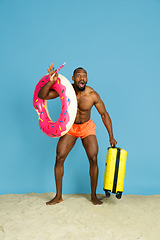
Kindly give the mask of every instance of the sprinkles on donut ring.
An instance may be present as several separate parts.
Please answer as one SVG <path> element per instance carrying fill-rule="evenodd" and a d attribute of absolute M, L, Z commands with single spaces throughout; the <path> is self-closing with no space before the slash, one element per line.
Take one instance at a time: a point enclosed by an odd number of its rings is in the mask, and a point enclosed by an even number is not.
<path fill-rule="evenodd" d="M 49 114 L 47 107 L 47 100 L 43 100 L 39 98 L 38 97 L 38 93 L 41 88 L 49 81 L 49 75 L 45 75 L 38 83 L 36 86 L 34 93 L 33 100 L 33 106 L 35 109 L 39 117 L 39 126 L 43 133 L 44 132 L 47 136 L 52 137 L 60 137 L 66 134 L 70 129 L 74 122 L 76 116 L 77 110 L 77 101 L 76 97 L 75 92 L 70 82 L 63 76 L 59 74 L 58 73 L 58 77 L 57 81 L 49 88 L 55 90 L 58 92 L 61 102 L 61 112 L 59 117 L 57 121 L 53 122 L 50 117 Z"/>

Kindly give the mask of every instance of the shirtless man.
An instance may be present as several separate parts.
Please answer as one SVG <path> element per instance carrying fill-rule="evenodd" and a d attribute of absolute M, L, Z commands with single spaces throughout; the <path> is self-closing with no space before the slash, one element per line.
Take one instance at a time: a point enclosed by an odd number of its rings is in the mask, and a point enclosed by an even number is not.
<path fill-rule="evenodd" d="M 116 146 L 117 142 L 113 137 L 112 128 L 112 123 L 108 113 L 107 112 L 104 104 L 97 92 L 95 92 L 90 86 L 86 86 L 87 82 L 87 72 L 82 68 L 78 68 L 74 70 L 72 79 L 74 83 L 73 82 L 73 87 L 76 95 L 78 104 L 77 113 L 74 124 L 67 134 L 59 138 L 57 146 L 56 154 L 55 173 L 56 191 L 57 191 L 56 195 L 53 199 L 46 203 L 48 205 L 52 205 L 63 201 L 62 196 L 62 180 L 64 172 L 64 162 L 67 156 L 75 144 L 78 137 L 81 137 L 82 144 L 85 149 L 90 165 L 91 194 L 91 202 L 95 205 L 103 203 L 96 197 L 96 191 L 98 176 L 98 167 L 97 163 L 98 145 L 95 130 L 95 126 L 94 122 L 90 118 L 91 110 L 93 106 L 95 106 L 100 115 L 109 135 L 110 144 Z M 53 62 L 47 69 L 49 73 L 50 80 L 41 89 L 38 94 L 39 99 L 54 99 L 58 97 L 58 93 L 54 90 L 50 88 L 53 83 L 58 79 L 58 73 L 53 77 L 51 77 L 54 72 L 54 67 Z"/>

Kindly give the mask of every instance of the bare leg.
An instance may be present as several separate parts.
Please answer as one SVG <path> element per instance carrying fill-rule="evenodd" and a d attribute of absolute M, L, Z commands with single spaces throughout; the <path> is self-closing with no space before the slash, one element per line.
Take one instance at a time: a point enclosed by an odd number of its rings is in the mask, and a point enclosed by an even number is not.
<path fill-rule="evenodd" d="M 90 166 L 90 170 L 91 188 L 91 202 L 95 205 L 99 205 L 103 203 L 99 200 L 98 199 L 96 195 L 96 191 L 98 178 L 98 167 L 97 162 L 98 146 L 97 139 L 95 135 L 90 135 L 83 139 L 82 140 L 83 145 L 85 149 L 89 160 Z"/>
<path fill-rule="evenodd" d="M 75 144 L 75 143 L 77 139 L 74 137 L 68 134 L 67 134 L 63 136 L 59 139 L 59 141 L 57 145 L 57 151 L 55 167 L 55 176 L 56 188 L 57 192 L 55 197 L 53 199 L 46 203 L 48 205 L 52 205 L 63 201 L 62 196 L 62 180 L 64 172 L 64 162 L 67 156 Z"/>

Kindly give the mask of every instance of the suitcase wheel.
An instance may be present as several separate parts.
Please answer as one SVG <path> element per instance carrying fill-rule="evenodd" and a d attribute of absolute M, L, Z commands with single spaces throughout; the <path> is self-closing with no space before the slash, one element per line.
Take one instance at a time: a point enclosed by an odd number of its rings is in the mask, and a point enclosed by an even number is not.
<path fill-rule="evenodd" d="M 110 192 L 107 190 L 105 190 L 106 197 L 109 198 L 110 196 Z"/>
<path fill-rule="evenodd" d="M 122 193 L 123 192 L 117 192 L 116 194 L 116 198 L 119 199 L 121 199 Z"/>

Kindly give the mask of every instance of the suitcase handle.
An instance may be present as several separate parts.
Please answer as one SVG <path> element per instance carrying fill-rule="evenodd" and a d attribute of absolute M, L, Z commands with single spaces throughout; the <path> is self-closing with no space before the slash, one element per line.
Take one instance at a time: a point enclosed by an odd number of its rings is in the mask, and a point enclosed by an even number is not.
<path fill-rule="evenodd" d="M 114 142 L 111 146 L 111 148 L 115 148 L 115 145 Z"/>

